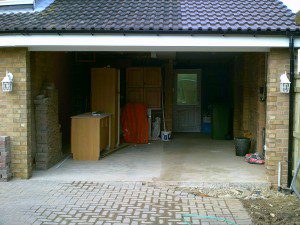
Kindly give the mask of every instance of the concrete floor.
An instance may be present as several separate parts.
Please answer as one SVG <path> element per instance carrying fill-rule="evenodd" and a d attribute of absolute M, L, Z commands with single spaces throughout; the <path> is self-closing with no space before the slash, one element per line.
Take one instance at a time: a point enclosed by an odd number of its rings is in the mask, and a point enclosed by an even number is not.
<path fill-rule="evenodd" d="M 146 145 L 134 145 L 121 149 L 99 161 L 77 161 L 70 159 L 66 161 L 58 168 L 55 166 L 46 171 L 34 171 L 32 179 L 37 180 L 83 181 L 105 182 L 103 181 L 118 182 L 123 181 L 130 182 L 140 181 L 151 182 L 172 182 L 191 185 L 196 185 L 209 183 L 216 184 L 238 184 L 267 185 L 264 165 L 252 165 L 243 161 L 243 157 L 239 157 L 235 156 L 233 141 L 222 141 L 212 140 L 208 137 L 201 134 L 185 133 L 187 134 L 175 134 L 173 140 L 169 142 L 156 141 Z"/>

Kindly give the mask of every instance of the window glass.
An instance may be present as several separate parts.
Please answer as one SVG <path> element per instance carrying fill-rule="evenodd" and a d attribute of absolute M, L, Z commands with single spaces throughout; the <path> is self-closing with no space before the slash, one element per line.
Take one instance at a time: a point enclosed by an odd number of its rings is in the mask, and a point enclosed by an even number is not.
<path fill-rule="evenodd" d="M 197 74 L 188 74 L 180 73 L 178 74 L 177 75 L 177 104 L 182 105 L 196 105 L 198 104 L 197 99 Z"/>

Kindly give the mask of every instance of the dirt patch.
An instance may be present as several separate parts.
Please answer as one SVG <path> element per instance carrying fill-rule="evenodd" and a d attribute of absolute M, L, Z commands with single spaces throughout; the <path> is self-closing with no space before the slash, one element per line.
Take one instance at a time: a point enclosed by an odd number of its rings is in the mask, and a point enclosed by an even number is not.
<path fill-rule="evenodd" d="M 187 191 L 188 193 L 203 197 L 231 198 L 235 198 L 239 199 L 247 210 L 252 219 L 253 224 L 258 225 L 272 224 L 285 225 L 300 225 L 300 201 L 295 194 L 286 194 L 271 190 L 267 188 L 240 188 L 234 187 L 222 188 L 218 187 L 202 188 L 187 188 L 177 187 L 177 189 Z"/>
<path fill-rule="evenodd" d="M 284 224 L 289 225 L 296 224 L 300 224 L 300 200 L 294 195 L 279 195 L 264 199 L 263 198 L 253 199 L 241 199 L 241 201 L 249 213 L 252 219 L 252 222 L 257 225 L 272 224 L 276 224 L 280 225 Z"/>

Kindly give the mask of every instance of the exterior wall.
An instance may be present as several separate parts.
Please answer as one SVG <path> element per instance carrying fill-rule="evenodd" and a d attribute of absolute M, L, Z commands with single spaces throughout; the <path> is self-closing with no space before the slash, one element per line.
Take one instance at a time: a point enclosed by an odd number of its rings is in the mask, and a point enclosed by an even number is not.
<path fill-rule="evenodd" d="M 233 82 L 234 94 L 234 137 L 243 136 L 251 138 L 251 152 L 263 152 L 263 129 L 265 126 L 265 117 L 266 103 L 259 99 L 264 95 L 260 93 L 260 88 L 265 86 L 265 57 L 264 53 L 248 53 L 236 59 L 235 64 L 235 70 Z"/>
<path fill-rule="evenodd" d="M 281 161 L 282 163 L 282 184 L 287 186 L 287 175 L 288 173 L 287 168 L 288 152 L 289 118 L 289 95 L 287 94 L 280 93 L 279 86 L 280 81 L 279 76 L 285 72 L 285 71 L 289 72 L 289 57 L 290 57 L 288 49 L 271 49 L 268 58 L 268 67 L 267 90 L 267 112 L 266 116 L 267 121 L 266 132 L 266 141 L 267 145 L 266 154 L 266 160 L 267 178 L 275 187 L 277 182 L 278 166 L 278 162 Z"/>
<path fill-rule="evenodd" d="M 0 71 L 1 81 L 5 74 L 7 68 L 14 76 L 13 91 L 10 93 L 4 93 L 0 90 L 0 136 L 5 135 L 10 136 L 11 142 L 12 170 L 14 177 L 25 178 L 29 178 L 31 175 L 31 145 L 32 141 L 31 130 L 31 117 L 32 113 L 31 102 L 31 87 L 29 65 L 29 52 L 24 48 L 4 48 L 0 50 Z"/>

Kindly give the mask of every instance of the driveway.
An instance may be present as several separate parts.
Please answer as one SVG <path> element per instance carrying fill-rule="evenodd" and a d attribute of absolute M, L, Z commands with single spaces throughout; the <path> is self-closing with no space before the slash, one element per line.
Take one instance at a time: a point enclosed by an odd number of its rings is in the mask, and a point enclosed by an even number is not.
<path fill-rule="evenodd" d="M 171 186 L 157 186 L 153 184 L 137 182 L 125 183 L 127 182 L 107 182 L 103 183 L 74 181 L 75 182 L 62 182 L 50 180 L 18 180 L 16 179 L 6 183 L 0 183 L 0 225 L 25 225 L 29 224 L 60 225 L 67 224 L 71 225 L 112 224 L 188 224 L 251 224 L 250 217 L 238 199 L 226 199 L 196 196 L 183 191 L 179 191 L 175 188 Z M 201 218 L 197 218 L 191 219 L 191 216 L 201 215 Z"/>

